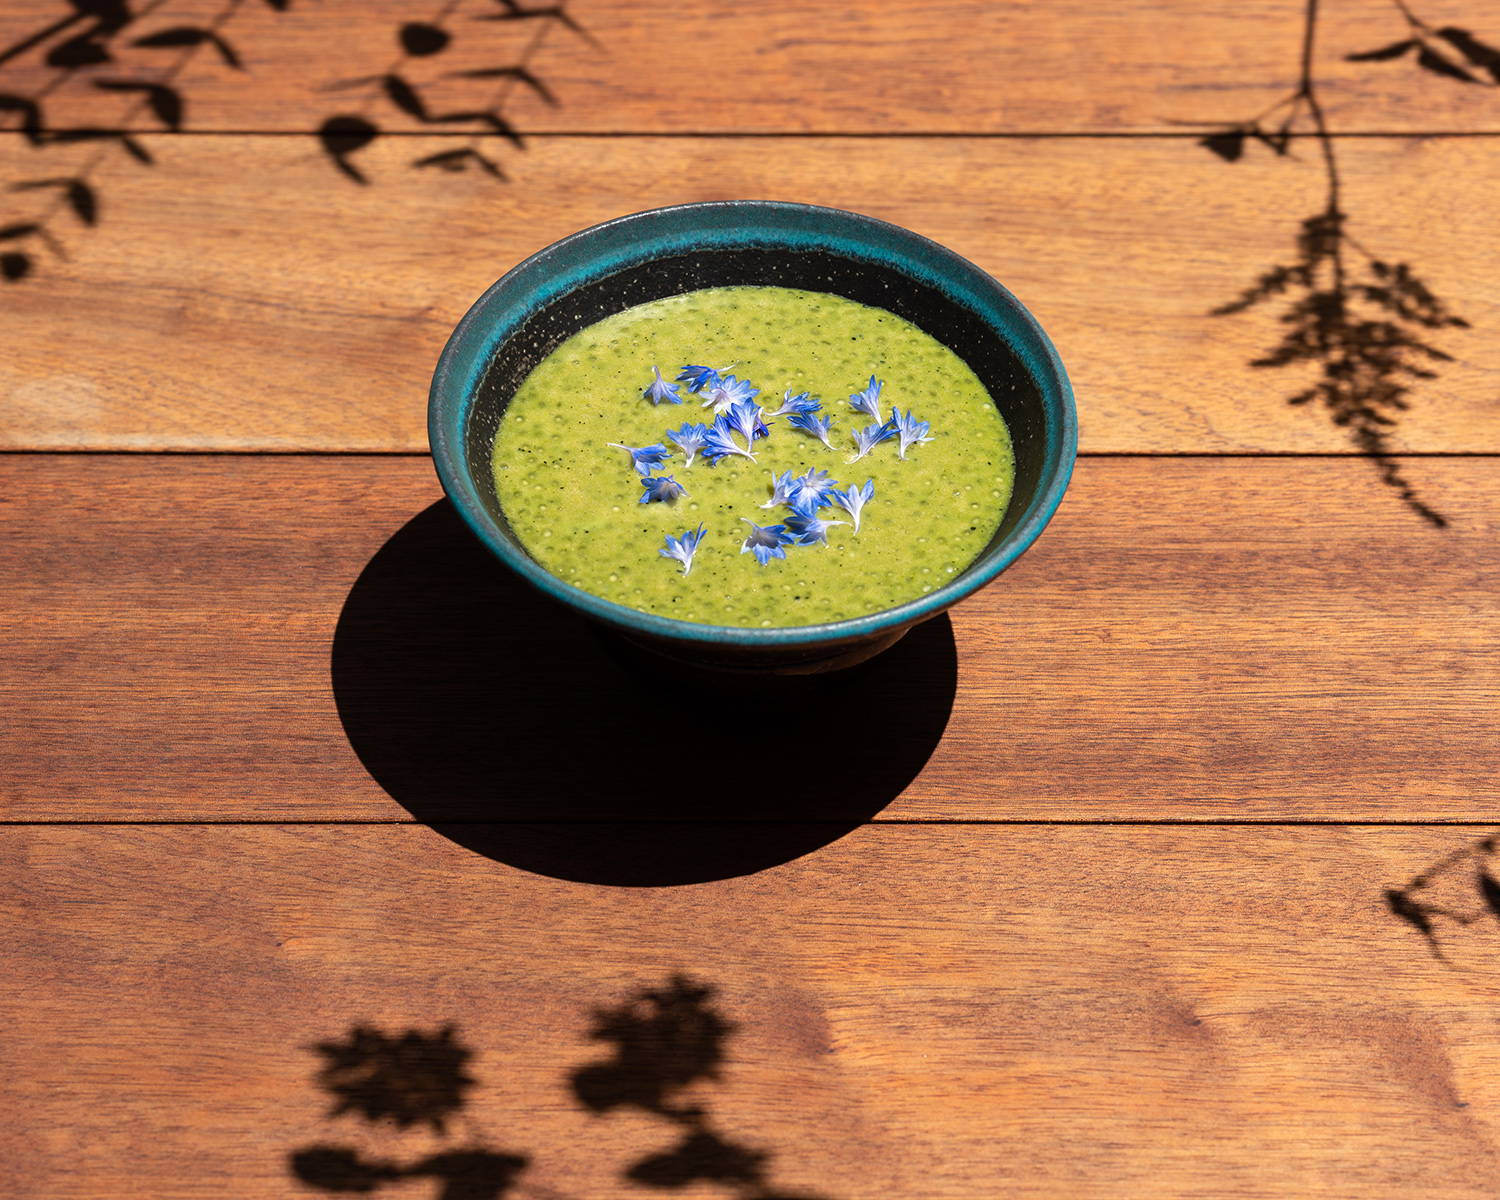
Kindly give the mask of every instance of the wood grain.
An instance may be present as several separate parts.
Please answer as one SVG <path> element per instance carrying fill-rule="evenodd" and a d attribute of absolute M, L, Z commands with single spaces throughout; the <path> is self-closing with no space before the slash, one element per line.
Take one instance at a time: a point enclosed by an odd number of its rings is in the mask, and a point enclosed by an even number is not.
<path fill-rule="evenodd" d="M 1500 1181 L 1500 1055 L 1491 1018 L 1499 989 L 1493 927 L 1442 928 L 1449 966 L 1382 906 L 1381 892 L 1470 840 L 1466 831 L 1364 829 L 872 827 L 773 872 L 685 889 L 611 889 L 538 877 L 465 852 L 427 828 L 26 828 L 3 832 L 0 938 L 9 972 L 27 985 L 0 993 L 12 1111 L 0 1132 L 9 1196 L 73 1200 L 144 1194 L 166 1200 L 313 1195 L 287 1179 L 288 1154 L 311 1145 L 346 1146 L 399 1163 L 472 1140 L 531 1157 L 521 1196 L 622 1197 L 642 1194 L 621 1169 L 676 1140 L 671 1124 L 638 1111 L 581 1112 L 567 1080 L 574 1069 L 609 1058 L 609 1045 L 586 1039 L 593 1012 L 682 973 L 715 989 L 712 1004 L 733 1026 L 721 1079 L 695 1091 L 726 1138 L 767 1152 L 779 1194 L 825 1197 L 1150 1197 L 1491 1197 Z M 394 1034 L 451 1023 L 472 1050 L 473 1099 L 444 1140 L 426 1129 L 372 1131 L 353 1116 L 329 1117 L 312 1046 L 363 1024 Z"/>
<path fill-rule="evenodd" d="M 1234 5 L 1139 0 L 1102 7 L 1084 0 L 993 4 L 970 0 L 893 4 L 872 0 L 763 0 L 753 4 L 635 0 L 573 0 L 567 7 L 589 39 L 547 21 L 484 21 L 499 8 L 486 0 L 463 0 L 445 23 L 454 40 L 437 56 L 402 61 L 396 35 L 401 23 L 433 17 L 397 0 L 322 0 L 279 15 L 263 4 L 241 4 L 221 32 L 237 48 L 246 70 L 232 70 L 209 48 L 192 55 L 174 82 L 188 98 L 186 124 L 200 130 L 311 130 L 335 112 L 362 111 L 388 129 L 421 129 L 422 123 L 379 97 L 377 87 L 338 87 L 395 69 L 420 88 L 433 115 L 472 110 L 499 100 L 515 125 L 530 131 L 743 132 L 1015 132 L 1162 131 L 1181 121 L 1236 122 L 1249 119 L 1292 92 L 1298 77 L 1304 5 L 1296 0 L 1250 0 Z M 1340 130 L 1500 130 L 1500 91 L 1434 76 L 1410 62 L 1348 63 L 1344 56 L 1396 42 L 1408 28 L 1394 5 L 1383 0 L 1344 0 L 1322 6 L 1316 61 L 1324 105 Z M 0 74 L 7 88 L 27 95 L 48 87 L 47 112 L 55 124 L 156 126 L 130 97 L 93 90 L 93 78 L 160 78 L 175 67 L 179 52 L 133 48 L 127 42 L 172 26 L 207 23 L 226 9 L 225 0 L 174 0 L 117 40 L 117 62 L 84 69 L 57 87 L 57 72 L 43 65 L 45 45 L 6 64 Z M 1500 44 L 1495 11 L 1471 0 L 1426 0 L 1416 9 L 1431 27 L 1456 24 Z M 64 5 L 8 0 L 0 10 L 0 46 L 13 45 L 65 10 Z M 545 88 L 450 78 L 454 72 L 527 62 Z"/>
<path fill-rule="evenodd" d="M 670 760 L 664 728 L 639 712 L 638 684 L 661 668 L 628 663 L 508 580 L 450 515 L 419 515 L 441 495 L 425 459 L 76 456 L 0 457 L 0 601 L 7 655 L 0 707 L 7 714 L 0 795 L 8 819 L 499 819 L 679 819 L 702 814 L 695 794 L 643 784 L 625 763 Z M 1221 819 L 1486 820 L 1495 815 L 1500 767 L 1492 719 L 1500 682 L 1500 614 L 1496 605 L 1500 473 L 1491 460 L 1408 460 L 1404 469 L 1453 526 L 1437 532 L 1415 517 L 1359 460 L 1083 459 L 1063 506 L 1042 539 L 998 581 L 919 634 L 858 686 L 892 718 L 879 756 L 793 756 L 795 787 L 768 791 L 748 775 L 712 813 L 726 819 Z M 823 697 L 825 735 L 861 745 L 861 734 Z M 682 713 L 732 710 L 682 691 Z"/>
<path fill-rule="evenodd" d="M 475 175 L 437 178 L 406 165 L 438 141 L 407 138 L 373 146 L 360 161 L 375 183 L 362 189 L 339 176 L 309 141 L 281 138 L 149 138 L 160 167 L 112 166 L 100 177 L 101 227 L 86 231 L 64 214 L 53 220 L 72 261 L 42 263 L 35 278 L 6 289 L 7 353 L 0 362 L 0 445 L 17 448 L 425 450 L 425 397 L 433 365 L 450 329 L 481 290 L 527 254 L 576 229 L 626 211 L 684 201 L 752 196 L 843 206 L 904 224 L 969 256 L 1014 290 L 1051 332 L 1076 384 L 1085 451 L 1348 451 L 1348 438 L 1320 412 L 1284 403 L 1309 379 L 1301 369 L 1259 370 L 1247 366 L 1282 337 L 1279 304 L 1229 318 L 1208 316 L 1274 264 L 1292 261 L 1299 220 L 1321 209 L 1323 176 L 1316 164 L 1259 157 L 1231 166 L 1180 140 L 917 141 L 709 139 L 541 140 L 509 160 L 510 186 Z M 1434 340 L 1457 359 L 1417 386 L 1395 441 L 1410 451 L 1500 451 L 1500 306 L 1488 281 L 1500 267 L 1500 239 L 1486 199 L 1500 181 L 1500 161 L 1483 140 L 1350 141 L 1339 145 L 1351 233 L 1375 253 L 1406 262 L 1474 328 L 1440 331 Z M 37 170 L 16 139 L 0 139 L 0 178 Z M 18 193 L 5 201 L 4 220 L 36 215 L 36 196 Z"/>

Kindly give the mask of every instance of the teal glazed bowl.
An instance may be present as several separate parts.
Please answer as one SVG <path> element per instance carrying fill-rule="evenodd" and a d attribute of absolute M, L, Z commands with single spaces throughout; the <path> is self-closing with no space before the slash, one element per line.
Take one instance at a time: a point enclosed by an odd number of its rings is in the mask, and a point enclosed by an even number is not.
<path fill-rule="evenodd" d="M 940 245 L 898 226 L 845 211 L 783 202 L 731 201 L 674 206 L 629 215 L 580 231 L 534 254 L 494 283 L 470 308 L 443 348 L 430 389 L 429 438 L 437 473 L 453 506 L 486 547 L 532 587 L 647 648 L 694 665 L 716 669 L 805 673 L 853 665 L 891 645 L 914 625 L 938 614 L 995 578 L 1035 540 L 1061 502 L 1075 459 L 1077 427 L 1071 387 L 1054 347 L 1037 322 L 1013 295 L 978 267 Z M 506 405 L 532 369 L 568 336 L 620 310 L 674 294 L 727 285 L 771 285 L 827 292 L 891 311 L 921 328 L 963 358 L 987 388 L 1011 430 L 1016 458 L 1015 488 L 997 533 L 982 554 L 947 585 L 896 607 L 841 621 L 780 628 L 713 626 L 674 619 L 627 608 L 569 585 L 538 564 L 515 537 L 498 502 L 491 467 L 492 443 Z"/>

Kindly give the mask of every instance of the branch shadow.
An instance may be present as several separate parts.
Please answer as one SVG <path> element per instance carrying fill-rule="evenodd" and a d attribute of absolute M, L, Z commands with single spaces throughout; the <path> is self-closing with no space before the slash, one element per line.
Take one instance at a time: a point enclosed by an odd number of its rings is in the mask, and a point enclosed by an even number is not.
<path fill-rule="evenodd" d="M 745 875 L 795 859 L 838 839 L 878 813 L 916 777 L 944 733 L 956 692 L 957 654 L 946 615 L 924 623 L 886 653 L 852 670 L 824 676 L 743 679 L 703 675 L 647 655 L 533 592 L 491 557 L 443 500 L 414 517 L 371 559 L 345 600 L 332 645 L 331 678 L 337 709 L 351 746 L 375 781 L 411 815 L 466 848 L 512 866 L 560 879 L 621 886 L 669 886 Z"/>
<path fill-rule="evenodd" d="M 70 13 L 52 16 L 13 43 L 0 47 L 0 77 L 11 61 L 34 54 L 47 69 L 47 81 L 23 94 L 0 81 L 0 132 L 18 132 L 34 150 L 89 143 L 99 150 L 82 165 L 44 170 L 36 178 L 0 182 L 0 194 L 15 192 L 33 213 L 14 220 L 0 213 L 0 284 L 33 279 L 44 250 L 57 262 L 69 259 L 63 235 L 55 226 L 60 215 L 70 211 L 77 224 L 94 229 L 107 209 L 94 176 L 113 147 L 147 168 L 157 165 L 152 149 L 134 131 L 137 116 L 150 116 L 153 131 L 182 134 L 193 102 L 179 78 L 194 55 L 208 51 L 227 68 L 247 73 L 245 57 L 224 30 L 244 6 L 241 0 L 226 0 L 218 15 L 193 23 L 157 27 L 151 19 L 163 0 L 65 0 Z M 365 114 L 382 100 L 398 123 L 413 121 L 437 134 L 452 134 L 440 149 L 411 160 L 411 168 L 457 174 L 474 170 L 502 183 L 509 179 L 488 139 L 497 134 L 515 151 L 526 149 L 526 139 L 505 114 L 514 89 L 523 88 L 552 108 L 562 102 L 534 64 L 549 30 L 560 27 L 596 50 L 599 43 L 560 5 L 523 6 L 518 0 L 497 0 L 500 10 L 474 20 L 528 23 L 537 30 L 518 55 L 504 54 L 498 63 L 450 71 L 402 73 L 417 63 L 433 68 L 456 39 L 455 30 L 440 23 L 457 15 L 451 3 L 437 19 L 403 20 L 391 31 L 399 59 L 383 73 L 327 84 L 325 91 L 357 90 L 355 111 L 331 113 L 310 133 L 333 168 L 354 184 L 367 185 L 372 179 L 358 161 L 359 153 L 390 131 Z M 71 84 L 109 101 L 79 124 L 58 124 L 55 93 Z M 461 94 L 442 102 L 444 80 L 466 81 Z M 292 11 L 292 0 L 264 0 L 280 15 Z M 142 21 L 153 31 L 139 35 Z"/>
<path fill-rule="evenodd" d="M 1422 938 L 1435 961 L 1451 968 L 1457 966 L 1449 957 L 1439 930 L 1462 930 L 1482 923 L 1492 930 L 1500 916 L 1500 865 L 1496 865 L 1500 847 L 1500 835 L 1492 834 L 1465 844 L 1422 870 L 1401 886 L 1384 890 L 1383 900 L 1389 914 L 1413 928 Z M 1488 947 L 1481 947 L 1481 955 L 1488 959 Z"/>

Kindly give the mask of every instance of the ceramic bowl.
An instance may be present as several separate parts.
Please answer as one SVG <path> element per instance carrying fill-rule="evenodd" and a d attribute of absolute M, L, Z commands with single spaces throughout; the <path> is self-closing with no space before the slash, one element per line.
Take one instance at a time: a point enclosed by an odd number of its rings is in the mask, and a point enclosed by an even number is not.
<path fill-rule="evenodd" d="M 485 546 L 530 586 L 657 653 L 704 668 L 801 674 L 852 665 L 891 645 L 915 624 L 938 614 L 999 576 L 1038 536 L 1062 500 L 1076 454 L 1076 415 L 1070 385 L 1054 347 L 1037 322 L 1012 294 L 978 267 L 937 243 L 895 225 L 845 211 L 784 202 L 732 201 L 673 206 L 624 216 L 568 236 L 529 257 L 497 281 L 474 303 L 448 340 L 434 373 L 429 402 L 429 438 L 438 476 L 456 510 Z M 532 369 L 567 337 L 610 314 L 648 301 L 701 288 L 732 285 L 772 285 L 828 292 L 891 311 L 921 328 L 963 358 L 988 389 L 1012 434 L 1016 463 L 1015 487 L 999 529 L 983 553 L 945 586 L 895 607 L 844 620 L 783 628 L 717 626 L 683 621 L 625 607 L 571 586 L 539 565 L 515 538 L 498 501 L 491 469 L 492 442 L 507 403 Z"/>

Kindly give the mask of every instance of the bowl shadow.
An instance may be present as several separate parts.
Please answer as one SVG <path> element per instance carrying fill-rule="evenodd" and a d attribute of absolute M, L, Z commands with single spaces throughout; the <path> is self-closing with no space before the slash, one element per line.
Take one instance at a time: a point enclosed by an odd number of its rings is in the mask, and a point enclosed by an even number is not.
<path fill-rule="evenodd" d="M 744 875 L 787 862 L 835 841 L 882 810 L 915 778 L 939 741 L 952 709 L 958 667 L 951 625 L 945 614 L 919 625 L 892 649 L 855 668 L 825 675 L 740 677 L 696 670 L 650 655 L 532 591 L 486 552 L 445 499 L 427 508 L 394 534 L 368 563 L 345 600 L 331 648 L 331 677 L 337 710 L 352 748 L 376 782 L 417 820 L 475 852 L 531 872 L 568 880 L 622 886 L 669 886 Z"/>

